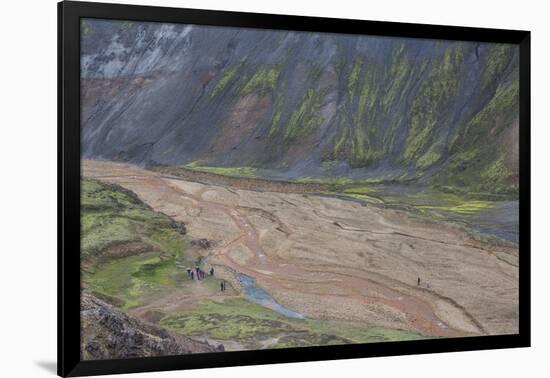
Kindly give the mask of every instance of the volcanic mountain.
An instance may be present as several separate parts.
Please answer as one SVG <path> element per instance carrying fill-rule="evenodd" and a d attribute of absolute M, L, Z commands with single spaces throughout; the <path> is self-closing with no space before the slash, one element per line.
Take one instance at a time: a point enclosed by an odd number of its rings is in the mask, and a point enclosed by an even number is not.
<path fill-rule="evenodd" d="M 492 193 L 516 193 L 518 178 L 518 48 L 514 45 L 237 28 L 85 19 L 81 25 L 81 138 L 82 158 L 125 161 L 141 165 L 185 165 L 193 162 L 215 167 L 251 167 L 263 178 L 284 179 L 339 177 L 459 187 Z"/>

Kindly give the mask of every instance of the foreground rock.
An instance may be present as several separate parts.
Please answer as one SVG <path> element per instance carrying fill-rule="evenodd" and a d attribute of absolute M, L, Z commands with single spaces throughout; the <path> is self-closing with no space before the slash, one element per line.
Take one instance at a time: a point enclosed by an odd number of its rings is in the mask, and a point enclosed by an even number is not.
<path fill-rule="evenodd" d="M 223 345 L 217 347 L 169 332 L 153 324 L 130 317 L 114 307 L 88 293 L 82 293 L 81 300 L 81 359 L 90 360 L 162 356 L 223 351 Z"/>

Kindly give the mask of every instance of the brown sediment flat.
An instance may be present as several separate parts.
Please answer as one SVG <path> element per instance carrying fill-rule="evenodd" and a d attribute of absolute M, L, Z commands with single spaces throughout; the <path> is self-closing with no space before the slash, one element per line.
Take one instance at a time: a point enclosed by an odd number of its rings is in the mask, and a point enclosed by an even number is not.
<path fill-rule="evenodd" d="M 487 334 L 509 334 L 518 332 L 518 249 L 473 241 L 460 227 L 421 221 L 400 211 L 377 208 L 335 198 L 285 192 L 278 187 L 276 191 L 242 189 L 243 185 L 231 185 L 236 179 L 223 185 L 195 182 L 188 171 L 185 178 L 169 176 L 164 172 L 147 170 L 127 164 L 83 160 L 83 176 L 119 184 L 134 192 L 151 207 L 185 223 L 191 238 L 204 238 L 216 241 L 216 246 L 208 256 L 208 263 L 250 275 L 281 304 L 310 318 L 354 321 L 374 325 L 411 330 L 430 336 L 448 337 Z M 417 277 L 421 277 L 421 285 L 417 285 Z M 205 181 L 200 174 L 197 181 Z"/>

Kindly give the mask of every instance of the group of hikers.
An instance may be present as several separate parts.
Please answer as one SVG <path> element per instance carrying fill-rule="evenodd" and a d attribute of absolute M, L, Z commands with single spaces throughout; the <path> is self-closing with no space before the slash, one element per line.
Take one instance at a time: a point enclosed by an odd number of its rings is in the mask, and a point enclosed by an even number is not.
<path fill-rule="evenodd" d="M 202 270 L 199 266 L 196 266 L 195 269 L 188 268 L 186 269 L 188 277 L 192 280 L 196 279 L 195 278 L 196 276 L 197 280 L 201 280 L 205 278 L 207 274 L 206 272 Z M 214 276 L 214 267 L 211 267 L 209 273 L 210 276 Z"/>
<path fill-rule="evenodd" d="M 202 280 L 206 278 L 207 274 L 206 272 L 202 270 L 198 265 L 194 269 L 190 268 L 186 268 L 187 274 L 189 279 L 193 280 L 197 277 L 197 280 Z M 226 289 L 226 283 L 223 279 L 220 283 L 220 291 L 225 291 Z M 211 267 L 208 273 L 210 276 L 214 276 L 214 271 L 215 273 L 214 267 Z"/>

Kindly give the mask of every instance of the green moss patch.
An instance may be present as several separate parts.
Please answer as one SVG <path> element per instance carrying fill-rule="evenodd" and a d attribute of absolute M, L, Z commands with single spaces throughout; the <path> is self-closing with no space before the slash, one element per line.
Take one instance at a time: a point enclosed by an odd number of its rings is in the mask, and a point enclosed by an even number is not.
<path fill-rule="evenodd" d="M 211 97 L 215 97 L 223 91 L 232 80 L 243 64 L 243 62 L 235 65 L 223 72 L 216 85 L 211 93 Z"/>
<path fill-rule="evenodd" d="M 191 311 L 184 313 L 168 315 L 159 322 L 165 327 L 188 336 L 204 336 L 221 340 L 231 340 L 238 341 L 248 346 L 258 346 L 259 340 L 272 339 L 276 341 L 268 347 L 277 348 L 304 346 L 373 342 L 396 340 L 406 340 L 422 338 L 423 336 L 410 332 L 399 330 L 391 330 L 379 327 L 369 327 L 355 323 L 314 320 L 301 320 L 287 318 L 269 309 L 260 306 L 243 299 L 230 299 L 223 302 L 205 301 Z"/>
<path fill-rule="evenodd" d="M 87 290 L 116 298 L 121 303 L 120 307 L 126 309 L 143 304 L 147 299 L 155 297 L 165 287 L 174 286 L 178 276 L 182 278 L 186 273 L 181 269 L 177 270 L 174 260 L 162 261 L 157 253 L 143 254 L 114 260 L 101 264 L 94 273 L 83 272 L 82 279 Z"/>
<path fill-rule="evenodd" d="M 354 97 L 355 91 L 356 90 L 359 78 L 364 61 L 361 57 L 357 57 L 359 58 L 356 58 L 349 74 L 347 83 L 348 93 L 350 99 Z"/>
<path fill-rule="evenodd" d="M 322 95 L 316 92 L 312 89 L 309 89 L 302 98 L 297 108 L 291 113 L 290 118 L 286 127 L 284 135 L 285 140 L 293 140 L 307 135 L 318 128 L 322 124 L 323 118 L 318 113 L 321 101 Z"/>
<path fill-rule="evenodd" d="M 241 92 L 241 95 L 244 96 L 250 93 L 255 90 L 257 90 L 263 95 L 274 91 L 282 66 L 280 65 L 274 65 L 269 67 L 265 66 L 260 66 L 244 86 Z"/>
<path fill-rule="evenodd" d="M 330 334 L 339 338 L 348 340 L 355 343 L 366 343 L 386 341 L 399 341 L 424 339 L 429 338 L 414 332 L 404 330 L 372 326 L 367 326 L 363 324 L 353 322 L 308 320 L 306 321 L 309 328 L 321 334 Z"/>
<path fill-rule="evenodd" d="M 204 301 L 192 311 L 168 316 L 161 320 L 161 325 L 167 328 L 186 335 L 194 335 L 201 336 L 205 333 L 212 338 L 226 340 L 236 339 L 240 340 L 271 335 L 283 332 L 287 332 L 292 329 L 291 325 L 282 321 L 283 317 L 272 311 L 242 299 L 233 299 L 222 302 Z"/>
<path fill-rule="evenodd" d="M 211 338 L 226 340 L 243 340 L 271 335 L 281 332 L 287 332 L 292 330 L 291 325 L 282 321 L 275 313 L 245 300 L 235 299 L 221 303 L 210 301 L 203 302 L 192 312 L 168 316 L 161 320 L 161 325 L 185 335 L 202 335 L 206 332 Z"/>
<path fill-rule="evenodd" d="M 199 161 L 195 161 L 185 165 L 185 168 L 201 172 L 211 173 L 219 175 L 235 177 L 248 178 L 252 178 L 256 177 L 256 168 L 252 167 L 219 167 L 203 165 L 203 163 Z"/>

